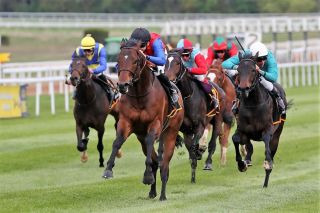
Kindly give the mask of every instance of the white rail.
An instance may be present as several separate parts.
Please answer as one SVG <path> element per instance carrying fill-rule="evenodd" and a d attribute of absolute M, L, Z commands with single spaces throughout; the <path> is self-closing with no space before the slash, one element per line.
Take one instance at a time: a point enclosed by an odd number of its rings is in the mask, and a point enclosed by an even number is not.
<path fill-rule="evenodd" d="M 42 62 L 39 67 L 35 65 L 38 63 L 10 63 L 4 65 L 3 74 L 6 78 L 0 78 L 0 85 L 12 85 L 35 84 L 35 115 L 40 116 L 40 98 L 42 94 L 42 88 L 43 84 L 47 84 L 50 97 L 51 107 L 51 113 L 55 115 L 55 92 L 54 86 L 57 82 L 59 85 L 59 93 L 64 95 L 64 100 L 65 110 L 67 113 L 70 109 L 69 96 L 71 91 L 73 91 L 73 87 L 64 84 L 65 78 L 64 73 L 68 70 L 69 62 L 66 65 L 65 62 Z M 293 87 L 302 87 L 306 86 L 319 85 L 320 67 L 320 61 L 316 61 L 318 62 L 292 63 L 279 64 L 279 76 L 278 81 L 284 88 Z M 116 80 L 117 75 L 113 73 L 112 77 Z M 49 64 L 56 64 L 56 66 L 46 66 Z M 114 66 L 114 64 L 110 64 L 109 66 Z"/>

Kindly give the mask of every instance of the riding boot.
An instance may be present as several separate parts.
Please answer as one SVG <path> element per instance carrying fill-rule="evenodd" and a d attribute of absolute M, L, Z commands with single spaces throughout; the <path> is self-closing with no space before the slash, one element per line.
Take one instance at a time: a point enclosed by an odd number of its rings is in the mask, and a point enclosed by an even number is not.
<path fill-rule="evenodd" d="M 218 101 L 216 95 L 212 92 L 214 88 L 215 89 L 214 83 L 210 81 L 208 81 L 210 86 L 211 86 L 210 92 L 210 96 L 212 100 L 211 105 L 213 109 L 215 109 L 219 107 Z"/>
<path fill-rule="evenodd" d="M 173 87 L 170 81 L 167 76 L 163 75 L 165 74 L 161 74 L 158 76 L 159 80 L 161 80 L 165 87 L 167 87 L 169 92 L 169 99 L 170 103 L 174 108 L 179 109 L 180 107 L 179 102 L 178 104 L 178 100 L 179 96 L 178 93 Z"/>
<path fill-rule="evenodd" d="M 237 90 L 236 93 L 236 99 L 232 101 L 232 105 L 233 104 L 231 109 L 234 115 L 238 114 L 239 110 L 239 105 L 240 101 L 239 96 L 240 98 L 240 94 Z"/>
<path fill-rule="evenodd" d="M 273 95 L 275 97 L 280 109 L 280 113 L 283 115 L 286 114 L 284 101 L 283 100 L 280 95 L 279 92 L 275 86 L 274 86 L 272 91 L 270 92 L 272 96 Z"/>
<path fill-rule="evenodd" d="M 103 74 L 99 75 L 98 77 L 105 83 L 103 87 L 104 87 L 107 93 L 107 96 L 110 103 L 114 103 L 112 102 L 117 99 L 119 96 L 119 94 L 113 91 L 111 87 L 108 82 L 107 77 Z"/>

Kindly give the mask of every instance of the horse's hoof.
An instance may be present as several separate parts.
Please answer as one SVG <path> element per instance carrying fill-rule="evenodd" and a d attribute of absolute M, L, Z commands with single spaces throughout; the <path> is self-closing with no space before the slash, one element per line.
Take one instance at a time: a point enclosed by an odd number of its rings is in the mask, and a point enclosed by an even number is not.
<path fill-rule="evenodd" d="M 80 159 L 82 163 L 84 163 L 88 161 L 88 156 L 86 151 L 85 151 L 81 153 L 81 158 Z"/>
<path fill-rule="evenodd" d="M 104 167 L 104 164 L 100 164 L 99 166 L 100 168 Z"/>
<path fill-rule="evenodd" d="M 202 169 L 208 171 L 212 171 L 213 170 L 212 167 L 213 169 L 212 164 L 205 164 L 204 168 Z"/>
<path fill-rule="evenodd" d="M 158 195 L 157 194 L 155 191 L 150 191 L 149 194 L 149 198 L 153 199 L 154 198 Z"/>
<path fill-rule="evenodd" d="M 149 175 L 145 174 L 143 178 L 143 184 L 149 185 L 154 184 L 155 180 L 153 174 Z"/>
<path fill-rule="evenodd" d="M 246 165 L 249 167 L 253 165 L 251 161 L 252 160 L 245 160 Z"/>
<path fill-rule="evenodd" d="M 264 169 L 267 170 L 272 170 L 273 169 L 273 165 L 272 162 L 264 161 Z"/>
<path fill-rule="evenodd" d="M 239 161 L 238 164 L 238 170 L 241 172 L 245 172 L 247 170 L 247 166 L 245 162 L 243 161 Z"/>
<path fill-rule="evenodd" d="M 191 181 L 192 184 L 195 184 L 196 183 L 195 178 L 192 178 Z"/>
<path fill-rule="evenodd" d="M 113 178 L 113 171 L 109 170 L 105 170 L 105 171 L 102 177 L 106 179 L 110 179 Z"/>
<path fill-rule="evenodd" d="M 165 195 L 161 195 L 159 200 L 162 201 L 168 200 L 167 199 Z"/>

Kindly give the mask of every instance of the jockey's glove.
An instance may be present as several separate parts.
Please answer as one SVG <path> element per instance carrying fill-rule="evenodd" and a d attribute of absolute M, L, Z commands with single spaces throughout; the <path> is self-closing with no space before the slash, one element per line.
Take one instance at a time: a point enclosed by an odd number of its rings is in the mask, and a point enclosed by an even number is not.
<path fill-rule="evenodd" d="M 266 72 L 260 69 L 258 69 L 258 71 L 262 76 L 266 76 L 265 75 Z"/>

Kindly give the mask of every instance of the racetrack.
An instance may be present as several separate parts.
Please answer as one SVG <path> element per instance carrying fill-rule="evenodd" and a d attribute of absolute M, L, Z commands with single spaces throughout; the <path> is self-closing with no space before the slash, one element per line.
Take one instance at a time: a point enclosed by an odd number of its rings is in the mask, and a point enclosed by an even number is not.
<path fill-rule="evenodd" d="M 269 186 L 266 190 L 262 188 L 264 176 L 263 162 L 264 156 L 264 143 L 254 143 L 253 166 L 245 173 L 238 172 L 236 164 L 233 146 L 229 139 L 228 161 L 226 167 L 219 167 L 218 162 L 219 153 L 214 155 L 214 172 L 201 171 L 205 160 L 200 161 L 198 165 L 196 185 L 190 183 L 190 169 L 187 152 L 185 147 L 176 150 L 170 165 L 170 176 L 167 188 L 167 201 L 159 202 L 160 187 L 161 183 L 158 172 L 157 184 L 158 194 L 157 198 L 153 200 L 147 198 L 149 187 L 142 184 L 142 180 L 144 169 L 144 157 L 134 135 L 123 145 L 124 157 L 116 160 L 116 165 L 114 169 L 114 179 L 108 181 L 101 178 L 104 169 L 98 167 L 98 153 L 96 149 L 97 141 L 96 133 L 92 130 L 89 145 L 89 161 L 85 164 L 80 163 L 80 157 L 76 147 L 75 124 L 72 113 L 64 113 L 63 96 L 57 96 L 57 104 L 56 115 L 50 115 L 50 102 L 49 97 L 44 97 L 45 101 L 41 107 L 42 111 L 40 117 L 31 116 L 27 118 L 0 120 L 1 138 L 0 147 L 0 212 L 138 212 L 276 212 L 318 212 L 320 208 L 320 167 L 319 98 L 319 87 L 306 87 L 302 88 L 287 89 L 288 99 L 294 99 L 294 105 L 288 113 L 288 117 L 275 158 L 275 165 L 270 177 Z M 111 143 L 115 136 L 113 128 L 113 120 L 110 115 L 106 126 L 107 130 L 104 138 L 105 152 L 105 161 L 109 156 L 111 148 Z M 29 112 L 34 113 L 34 99 L 29 97 Z"/>

